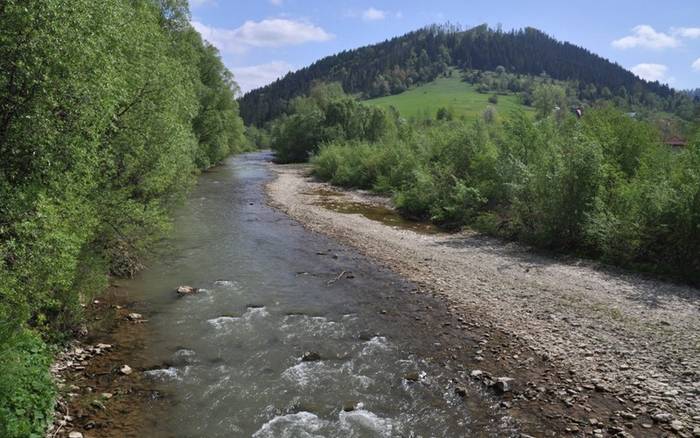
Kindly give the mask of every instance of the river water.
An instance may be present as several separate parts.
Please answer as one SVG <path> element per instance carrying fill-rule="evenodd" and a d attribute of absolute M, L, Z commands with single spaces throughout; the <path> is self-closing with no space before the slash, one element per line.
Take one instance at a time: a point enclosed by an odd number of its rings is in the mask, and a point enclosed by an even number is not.
<path fill-rule="evenodd" d="M 309 231 L 265 203 L 264 184 L 273 176 L 267 164 L 270 154 L 256 153 L 231 158 L 223 165 L 201 176 L 197 187 L 176 217 L 175 231 L 166 253 L 127 287 L 148 319 L 149 333 L 144 349 L 152 365 L 144 372 L 163 395 L 157 422 L 141 436 L 166 437 L 433 437 L 502 436 L 511 432 L 506 421 L 489 407 L 495 402 L 469 385 L 466 399 L 455 394 L 453 380 L 460 366 L 435 359 L 433 353 L 441 348 L 437 334 L 426 331 L 425 317 L 415 316 L 423 308 L 439 313 L 442 305 L 435 299 L 416 292 L 415 287 L 332 240 Z M 182 283 L 203 289 L 197 295 L 178 298 L 173 290 Z M 319 353 L 321 360 L 301 361 L 305 352 Z"/>

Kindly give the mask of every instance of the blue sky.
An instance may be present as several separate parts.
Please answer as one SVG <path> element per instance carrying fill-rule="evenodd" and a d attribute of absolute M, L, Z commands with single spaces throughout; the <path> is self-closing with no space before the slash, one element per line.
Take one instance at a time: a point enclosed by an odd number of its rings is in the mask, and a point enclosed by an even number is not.
<path fill-rule="evenodd" d="M 700 87 L 700 0 L 635 1 L 629 0 L 544 0 L 538 1 L 408 0 L 340 1 L 304 0 L 190 0 L 194 25 L 206 38 L 220 49 L 225 63 L 233 72 L 243 92 L 266 84 L 289 71 L 303 67 L 322 57 L 344 50 L 378 42 L 416 29 L 428 24 L 449 22 L 469 27 L 485 23 L 494 26 L 500 24 L 505 30 L 530 26 L 536 27 L 557 38 L 577 44 L 620 64 L 647 79 L 659 80 L 679 89 Z"/>

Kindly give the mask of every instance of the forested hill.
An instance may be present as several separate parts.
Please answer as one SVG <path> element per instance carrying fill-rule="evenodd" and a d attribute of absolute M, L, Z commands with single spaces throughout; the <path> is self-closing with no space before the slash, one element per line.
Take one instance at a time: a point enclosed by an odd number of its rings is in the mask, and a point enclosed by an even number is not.
<path fill-rule="evenodd" d="M 412 85 L 432 81 L 451 65 L 478 70 L 494 70 L 500 65 L 512 72 L 533 75 L 545 73 L 555 79 L 577 81 L 580 89 L 594 89 L 601 96 L 617 95 L 623 97 L 634 94 L 643 98 L 650 93 L 665 98 L 675 94 L 672 89 L 657 82 L 644 81 L 622 67 L 573 44 L 561 42 L 534 28 L 506 32 L 490 29 L 485 24 L 465 31 L 451 26 L 432 26 L 377 44 L 339 53 L 322 59 L 267 86 L 248 93 L 240 99 L 241 113 L 246 123 L 259 125 L 283 113 L 290 99 L 305 94 L 314 81 L 340 81 L 346 92 L 371 97 L 400 93 Z"/>

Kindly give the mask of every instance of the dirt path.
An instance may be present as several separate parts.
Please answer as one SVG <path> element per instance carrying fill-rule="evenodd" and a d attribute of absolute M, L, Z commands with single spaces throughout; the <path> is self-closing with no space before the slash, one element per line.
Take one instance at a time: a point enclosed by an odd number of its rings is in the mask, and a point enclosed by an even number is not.
<path fill-rule="evenodd" d="M 517 244 L 508 244 L 468 232 L 456 234 L 420 234 L 410 230 L 393 227 L 358 214 L 338 213 L 321 205 L 333 188 L 305 176 L 306 166 L 272 166 L 278 177 L 267 186 L 270 203 L 311 229 L 331 236 L 354 247 L 429 291 L 441 295 L 459 316 L 465 330 L 482 330 L 483 338 L 473 349 L 473 359 L 464 365 L 466 374 L 475 368 L 497 375 L 514 376 L 516 384 L 512 402 L 514 414 L 560 424 L 573 434 L 601 436 L 700 436 L 700 290 L 642 278 L 633 274 L 615 272 L 578 259 L 564 260 L 537 254 Z M 334 196 L 334 202 L 386 204 L 388 200 L 363 193 L 344 191 Z"/>

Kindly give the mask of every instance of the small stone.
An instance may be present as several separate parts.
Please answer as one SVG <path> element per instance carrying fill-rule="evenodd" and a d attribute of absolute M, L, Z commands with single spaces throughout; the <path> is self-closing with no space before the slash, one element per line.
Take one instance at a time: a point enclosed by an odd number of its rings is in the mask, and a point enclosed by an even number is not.
<path fill-rule="evenodd" d="M 353 401 L 346 401 L 343 405 L 343 411 L 348 412 L 354 411 L 356 409 L 357 403 Z"/>
<path fill-rule="evenodd" d="M 130 313 L 127 315 L 127 319 L 131 321 L 135 321 L 142 320 L 143 318 L 143 316 L 141 314 L 137 313 Z"/>
<path fill-rule="evenodd" d="M 477 369 L 471 371 L 470 376 L 473 378 L 479 378 L 483 375 L 483 371 Z"/>
<path fill-rule="evenodd" d="M 181 296 L 192 295 L 197 293 L 198 289 L 191 286 L 187 286 L 181 285 L 176 290 L 177 294 Z"/>
<path fill-rule="evenodd" d="M 672 416 L 670 413 L 660 412 L 653 415 L 652 414 L 652 418 L 655 422 L 662 423 L 668 423 L 672 420 Z"/>
<path fill-rule="evenodd" d="M 674 420 L 672 421 L 671 421 L 670 425 L 673 430 L 677 432 L 682 431 L 685 427 L 684 423 L 678 420 Z"/>
<path fill-rule="evenodd" d="M 98 409 L 102 409 L 103 410 L 105 409 L 105 405 L 99 400 L 93 400 L 91 403 L 92 406 Z"/>
<path fill-rule="evenodd" d="M 503 394 L 512 390 L 512 384 L 514 380 L 513 378 L 505 377 L 497 378 L 493 385 L 494 390 L 499 394 Z"/>
<path fill-rule="evenodd" d="M 131 367 L 127 365 L 123 365 L 120 369 L 120 373 L 124 375 L 128 375 L 132 374 L 133 371 Z"/>
<path fill-rule="evenodd" d="M 83 434 L 81 432 L 73 431 L 74 432 L 70 432 L 68 436 L 70 438 L 83 438 Z"/>
<path fill-rule="evenodd" d="M 624 411 L 620 411 L 622 412 L 619 412 L 619 416 L 625 419 L 635 419 L 638 417 L 634 414 L 629 412 Z"/>
<path fill-rule="evenodd" d="M 455 387 L 455 394 L 456 394 L 461 397 L 465 397 L 467 395 L 467 391 L 466 388 L 459 386 L 457 387 Z"/>
<path fill-rule="evenodd" d="M 321 360 L 321 357 L 319 353 L 315 352 L 306 352 L 302 355 L 301 360 L 303 362 L 312 362 Z"/>
<path fill-rule="evenodd" d="M 113 396 L 113 394 L 109 393 L 102 393 L 101 396 L 103 399 L 107 400 L 112 398 Z"/>
<path fill-rule="evenodd" d="M 403 378 L 408 381 L 412 382 L 416 382 L 420 380 L 420 376 L 419 373 L 414 371 L 415 372 L 409 372 L 404 375 Z"/>

